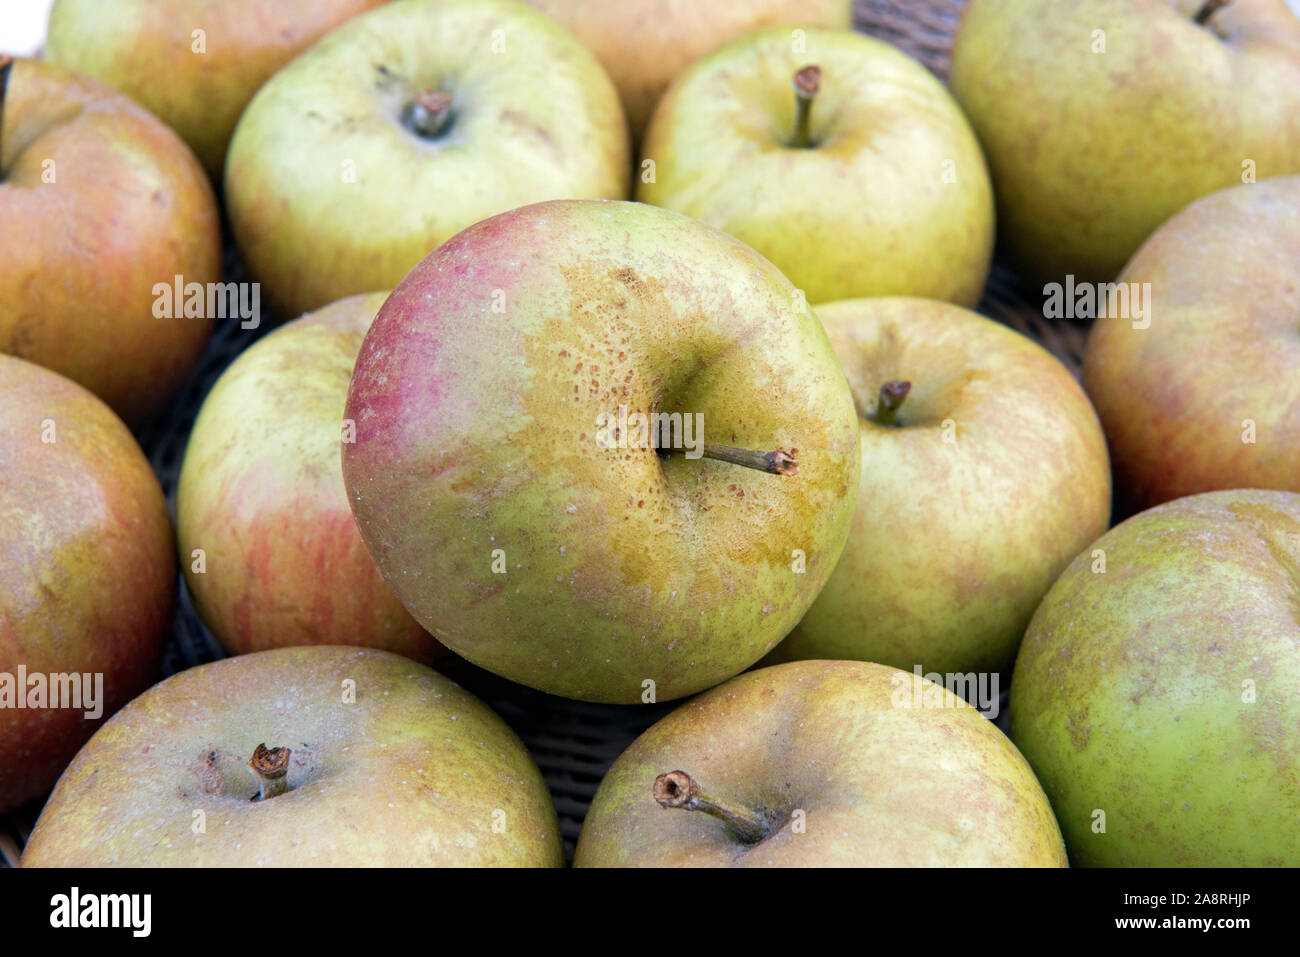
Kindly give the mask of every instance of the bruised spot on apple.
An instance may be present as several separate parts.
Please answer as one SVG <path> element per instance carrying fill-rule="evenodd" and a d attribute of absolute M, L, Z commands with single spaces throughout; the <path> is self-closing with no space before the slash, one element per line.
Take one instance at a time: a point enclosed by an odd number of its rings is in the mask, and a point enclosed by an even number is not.
<path fill-rule="evenodd" d="M 394 286 L 425 254 L 470 224 L 527 203 L 560 198 L 626 198 L 629 189 L 630 155 L 626 125 L 615 88 L 591 53 L 557 23 L 515 0 L 411 0 L 383 5 L 344 24 L 279 71 L 254 96 L 233 134 L 224 175 L 232 229 L 244 258 L 278 312 L 293 316 L 347 296 Z"/>
<path fill-rule="evenodd" d="M 1093 547 L 1105 554 L 1104 571 L 1098 571 L 1092 548 L 1075 559 L 1049 591 L 1031 622 L 1016 662 L 1010 702 L 1010 731 L 1053 801 L 1073 863 L 1097 866 L 1298 866 L 1300 857 L 1300 696 L 1300 493 L 1230 489 L 1181 498 L 1136 515 L 1101 537 Z"/>
<path fill-rule="evenodd" d="M 171 625 L 176 592 L 175 561 L 168 510 L 156 477 L 129 431 L 102 401 L 71 381 L 26 361 L 0 354 L 0 618 L 0 670 L 16 682 L 19 666 L 54 687 L 56 676 L 69 676 L 80 689 L 78 708 L 61 701 L 61 707 L 17 706 L 13 699 L 0 708 L 0 812 L 46 792 L 100 721 L 142 690 L 154 678 Z M 13 689 L 27 701 L 29 687 Z"/>
<path fill-rule="evenodd" d="M 220 276 L 220 225 L 216 203 L 206 176 L 183 141 L 134 101 L 98 82 L 47 62 L 0 57 L 0 236 L 0 351 L 48 367 L 90 389 L 132 425 L 139 425 L 160 409 L 181 385 L 209 338 L 214 316 L 155 315 L 155 284 L 216 282 Z"/>
<path fill-rule="evenodd" d="M 1142 508 L 1200 492 L 1236 488 L 1266 488 L 1300 492 L 1300 176 L 1285 176 L 1229 187 L 1190 204 L 1152 234 L 1116 280 L 1146 290 L 1149 321 L 1138 324 L 1123 316 L 1103 316 L 1093 323 L 1085 353 L 1083 382 L 1101 417 L 1114 460 L 1117 494 L 1126 507 Z"/>
<path fill-rule="evenodd" d="M 1049 803 L 1026 761 L 998 729 L 953 693 L 890 667 L 856 661 L 801 661 L 760 669 L 733 679 L 683 705 L 642 734 L 611 767 L 591 804 L 576 848 L 576 867 L 640 866 L 987 866 L 1060 867 L 1066 864 L 1065 850 Z M 914 681 L 924 688 L 914 697 Z"/>
<path fill-rule="evenodd" d="M 436 659 L 445 649 L 410 617 L 376 570 L 356 528 L 341 475 L 340 444 L 352 436 L 342 417 L 351 374 L 364 335 L 387 294 L 375 293 L 347 298 L 281 327 L 242 353 L 219 378 L 201 407 L 187 445 L 177 492 L 178 542 L 187 585 L 202 618 L 228 653 L 236 654 L 298 644 L 357 644 L 395 652 L 426 662 Z"/>
<path fill-rule="evenodd" d="M 124 708 L 87 743 L 61 778 L 38 820 L 21 859 L 22 867 L 91 866 L 247 867 L 254 866 L 560 866 L 564 859 L 555 809 L 539 770 L 510 728 L 485 705 L 444 676 L 398 655 L 369 649 L 320 646 L 257 652 L 187 669 L 154 686 Z"/>
<path fill-rule="evenodd" d="M 849 541 L 832 576 L 797 628 L 771 654 L 770 661 L 815 658 L 870 660 L 909 670 L 920 664 L 926 673 L 1000 672 L 1009 669 L 1026 624 L 1058 573 L 1108 526 L 1111 504 L 1107 448 L 1095 413 L 1069 371 L 1039 345 L 998 323 L 955 306 L 927 300 L 897 298 L 843 301 L 816 307 L 850 383 L 861 428 L 861 486 Z"/>
<path fill-rule="evenodd" d="M 432 253 L 403 280 L 381 309 L 358 356 L 345 415 L 357 423 L 357 442 L 343 449 L 343 472 L 360 531 L 384 576 L 417 620 L 452 649 L 495 673 L 553 693 L 597 701 L 641 702 L 650 682 L 659 701 L 702 690 L 749 666 L 790 630 L 816 596 L 843 546 L 858 486 L 858 433 L 850 392 L 820 323 L 780 271 L 742 243 L 683 216 L 640 203 L 560 201 L 526 207 L 475 224 Z M 602 420 L 620 411 L 700 416 L 699 457 L 686 447 L 666 455 L 618 430 L 602 436 Z M 754 461 L 724 460 L 735 452 L 750 452 Z"/>

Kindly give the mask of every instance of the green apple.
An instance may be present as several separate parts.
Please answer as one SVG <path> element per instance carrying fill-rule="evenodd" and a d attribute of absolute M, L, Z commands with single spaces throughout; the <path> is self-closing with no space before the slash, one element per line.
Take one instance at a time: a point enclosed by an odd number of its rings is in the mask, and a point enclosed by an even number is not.
<path fill-rule="evenodd" d="M 159 483 L 131 433 L 103 402 L 70 380 L 25 361 L 0 354 L 0 812 L 45 793 L 100 722 L 150 684 L 171 629 L 176 590 L 175 561 L 169 515 Z"/>
<path fill-rule="evenodd" d="M 586 816 L 576 851 L 575 866 L 710 866 L 1061 867 L 1066 861 L 1060 834 L 1047 799 L 1026 762 L 1003 734 L 963 700 L 935 684 L 883 665 L 852 661 L 804 661 L 765 668 L 737 677 L 685 704 L 650 728 L 623 753 L 604 778 Z"/>
<path fill-rule="evenodd" d="M 260 85 L 284 64 L 348 18 L 378 5 L 385 0 L 113 0 L 55 0 L 50 11 L 45 57 L 96 78 L 130 95 L 179 133 L 199 157 L 212 177 L 219 182 L 229 138 L 241 113 Z"/>
<path fill-rule="evenodd" d="M 158 299 L 157 285 L 214 283 L 221 277 L 220 219 L 210 184 L 191 152 L 172 131 L 120 92 L 54 64 L 0 56 L 0 231 L 0 351 L 48 367 L 90 389 L 131 424 L 140 424 L 163 407 L 184 380 L 210 335 L 215 315 L 187 316 Z"/>
<path fill-rule="evenodd" d="M 659 99 L 672 80 L 695 60 L 735 36 L 761 26 L 779 23 L 788 24 L 784 31 L 792 40 L 795 27 L 849 28 L 852 24 L 851 0 L 727 0 L 723 2 L 703 3 L 687 0 L 527 0 L 533 6 L 548 13 L 570 29 L 596 55 L 617 86 L 635 139 L 639 140 Z"/>
<path fill-rule="evenodd" d="M 978 142 L 953 99 L 923 66 L 884 42 L 847 31 L 807 29 L 806 44 L 794 49 L 788 27 L 772 27 L 745 35 L 695 63 L 675 81 L 659 105 L 646 133 L 637 199 L 688 214 L 736 236 L 770 259 L 815 303 L 858 297 L 911 295 L 973 305 L 979 297 L 988 271 L 994 238 L 993 197 Z"/>
<path fill-rule="evenodd" d="M 363 338 L 386 293 L 351 297 L 283 326 L 242 353 L 218 380 L 206 398 L 189 437 L 177 492 L 178 538 L 187 585 L 202 618 L 228 652 L 234 654 L 300 644 L 356 644 L 383 649 L 428 662 L 443 650 L 437 641 L 416 624 L 378 574 L 356 528 L 342 480 L 338 443 L 352 432 L 342 418 L 351 374 Z"/>
<path fill-rule="evenodd" d="M 319 646 L 279 649 L 231 658 L 180 672 L 135 699 L 89 741 L 63 775 L 33 831 L 20 862 L 24 867 L 479 866 L 560 866 L 564 860 L 555 809 L 540 772 L 514 733 L 483 703 L 433 670 L 397 655 L 370 649 Z"/>
<path fill-rule="evenodd" d="M 1056 583 L 1033 618 L 1016 663 L 1010 701 L 1010 733 L 1036 771 L 1054 805 L 1073 863 L 1104 866 L 1300 866 L 1300 695 L 1300 618 L 1300 495 L 1282 491 L 1234 490 L 1190 496 L 1143 512 L 1113 529 L 1075 560 Z"/>
<path fill-rule="evenodd" d="M 1118 282 L 1145 291 L 1151 314 L 1143 323 L 1116 316 L 1094 322 L 1085 354 L 1083 382 L 1103 421 L 1115 463 L 1117 490 L 1126 502 L 1139 508 L 1202 491 L 1237 488 L 1269 488 L 1300 492 L 1300 325 L 1296 305 L 1300 284 L 1300 175 L 1229 187 L 1191 204 L 1154 233 L 1120 274 Z"/>
<path fill-rule="evenodd" d="M 553 20 L 514 0 L 406 0 L 377 8 L 340 27 L 272 77 L 253 98 L 232 139 L 225 176 L 229 217 L 242 254 L 276 310 L 293 316 L 347 296 L 392 287 L 431 250 L 462 229 L 488 216 L 533 202 L 563 198 L 625 198 L 630 171 L 627 131 L 616 91 L 594 56 Z"/>
<path fill-rule="evenodd" d="M 740 242 L 679 214 L 640 204 L 603 201 L 555 201 L 514 210 L 470 227 L 426 258 L 395 288 L 366 336 L 354 371 L 345 416 L 356 423 L 356 442 L 343 445 L 343 474 L 362 535 L 382 573 L 417 620 L 452 650 L 507 678 L 563 696 L 607 702 L 666 700 L 708 688 L 753 664 L 798 622 L 833 570 L 848 532 L 859 479 L 858 429 L 849 390 L 819 321 L 778 269 Z"/>
<path fill-rule="evenodd" d="M 1110 281 L 1154 229 L 1196 198 L 1234 183 L 1300 172 L 1300 18 L 1281 0 L 975 0 L 971 0 L 955 42 L 949 84 L 977 131 L 993 174 L 1002 240 L 1026 268 L 1047 280 L 1073 274 L 1086 281 Z"/>
<path fill-rule="evenodd" d="M 774 659 L 853 658 L 931 673 L 999 672 L 1009 669 L 1028 620 L 1058 574 L 1087 545 L 1107 529 L 1110 513 L 1110 473 L 1104 437 L 1091 405 L 1067 369 L 1038 344 L 1004 326 L 956 306 L 924 299 L 850 300 L 816 307 L 852 389 L 861 429 L 861 485 L 850 540 L 833 575 L 796 630 L 774 651 Z M 904 397 L 889 398 L 900 383 Z"/>

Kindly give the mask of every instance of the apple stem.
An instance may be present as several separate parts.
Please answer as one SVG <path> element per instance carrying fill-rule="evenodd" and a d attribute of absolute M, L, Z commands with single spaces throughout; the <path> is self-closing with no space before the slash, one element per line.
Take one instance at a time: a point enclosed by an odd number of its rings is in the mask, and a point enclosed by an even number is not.
<path fill-rule="evenodd" d="M 660 775 L 655 779 L 652 790 L 655 799 L 663 808 L 678 808 L 706 813 L 729 825 L 744 844 L 756 844 L 767 838 L 773 831 L 771 818 L 761 810 L 717 799 L 705 794 L 694 779 L 684 771 L 678 770 Z"/>
<path fill-rule="evenodd" d="M 1224 7 L 1229 6 L 1232 0 L 1206 0 L 1195 16 L 1195 22 L 1200 25 L 1205 25 L 1214 14 Z"/>
<path fill-rule="evenodd" d="M 792 476 L 798 474 L 798 466 L 795 458 L 796 448 L 787 453 L 782 448 L 769 452 L 763 452 L 706 443 L 703 447 L 703 456 L 709 458 L 753 469 L 770 474 Z"/>
<path fill-rule="evenodd" d="M 812 104 L 820 88 L 820 68 L 815 65 L 807 65 L 794 74 L 794 89 L 796 101 L 796 117 L 794 134 L 790 145 L 795 148 L 808 148 L 814 145 L 810 133 L 810 121 Z"/>
<path fill-rule="evenodd" d="M 898 426 L 898 411 L 911 390 L 911 382 L 891 380 L 884 383 L 880 388 L 877 406 L 872 419 L 877 424 L 883 426 Z"/>
<path fill-rule="evenodd" d="M 279 747 L 269 749 L 261 742 L 255 749 L 249 764 L 252 769 L 258 776 L 261 788 L 254 800 L 266 800 L 282 794 L 287 790 L 287 773 L 292 749 Z"/>
<path fill-rule="evenodd" d="M 447 92 L 431 88 L 420 91 L 405 108 L 404 121 L 408 128 L 421 137 L 428 139 L 437 138 L 445 132 L 451 118 L 452 95 Z"/>

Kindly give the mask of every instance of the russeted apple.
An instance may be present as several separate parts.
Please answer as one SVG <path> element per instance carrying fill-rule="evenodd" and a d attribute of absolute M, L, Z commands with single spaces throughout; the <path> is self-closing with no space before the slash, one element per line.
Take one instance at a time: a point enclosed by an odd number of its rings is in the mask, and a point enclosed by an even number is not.
<path fill-rule="evenodd" d="M 1028 764 L 998 728 L 950 691 L 923 679 L 882 665 L 852 661 L 804 661 L 765 668 L 737 677 L 685 704 L 647 730 L 619 757 L 600 785 L 583 825 L 574 860 L 578 867 L 641 866 L 1063 867 L 1067 859 L 1052 809 Z"/>
<path fill-rule="evenodd" d="M 773 653 L 772 659 L 853 658 L 931 673 L 999 672 L 1009 669 L 1028 621 L 1058 574 L 1085 547 L 1108 528 L 1111 506 L 1110 472 L 1105 441 L 1096 414 L 1070 372 L 1040 345 L 1000 324 L 959 307 L 927 300 L 899 298 L 843 301 L 816 307 L 854 392 L 861 433 L 861 485 L 850 539 L 834 573 L 795 631 Z"/>
<path fill-rule="evenodd" d="M 429 255 L 396 287 L 368 331 L 354 370 L 345 416 L 356 424 L 356 442 L 343 445 L 343 473 L 360 531 L 383 575 L 415 618 L 452 650 L 507 678 L 559 695 L 608 702 L 667 700 L 711 687 L 755 662 L 796 624 L 829 576 L 847 537 L 858 485 L 858 429 L 851 394 L 821 325 L 792 284 L 770 263 L 738 241 L 680 214 L 640 204 L 606 201 L 555 201 L 514 210 L 472 226 Z"/>
<path fill-rule="evenodd" d="M 564 858 L 555 809 L 539 770 L 513 732 L 487 706 L 442 675 L 398 655 L 371 649 L 318 646 L 265 651 L 205 664 L 176 674 L 136 698 L 90 740 L 65 772 L 42 812 L 20 861 L 23 867 L 482 866 L 561 866 Z"/>
<path fill-rule="evenodd" d="M 741 239 L 775 263 L 814 304 L 855 297 L 910 295 L 974 305 L 985 283 L 994 240 L 993 198 L 984 160 L 974 134 L 953 98 L 926 68 L 886 42 L 848 31 L 806 29 L 805 44 L 795 49 L 787 27 L 772 27 L 746 34 L 692 65 L 674 82 L 658 106 L 646 134 L 636 199 L 689 214 Z"/>
<path fill-rule="evenodd" d="M 178 132 L 198 156 L 214 180 L 219 181 L 229 139 L 242 110 L 262 83 L 284 64 L 349 17 L 379 5 L 385 0 L 113 0 L 56 0 L 51 8 L 45 55 L 49 60 L 90 75 L 130 95 Z"/>
<path fill-rule="evenodd" d="M 1083 382 L 1101 417 L 1114 459 L 1117 491 L 1127 507 L 1144 507 L 1195 493 L 1230 488 L 1268 488 L 1300 492 L 1300 212 L 1300 175 L 1229 187 L 1193 203 L 1158 229 L 1127 265 L 1116 281 L 1148 299 L 1149 320 L 1136 322 L 1125 316 L 1108 316 L 1094 321 L 1085 354 Z"/>
<path fill-rule="evenodd" d="M 657 102 L 674 77 L 691 63 L 724 42 L 748 30 L 775 23 L 788 24 L 784 31 L 793 43 L 795 27 L 849 28 L 852 24 L 851 0 L 729 0 L 703 3 L 693 0 L 527 0 L 530 4 L 558 19 L 594 52 L 617 86 L 635 139 L 640 138 Z"/>
<path fill-rule="evenodd" d="M 1234 183 L 1300 172 L 1300 17 L 1282 0 L 971 0 L 955 40 L 949 84 L 978 134 L 989 163 L 996 192 L 1001 239 L 1024 266 L 1044 279 L 1059 280 L 1069 274 L 1090 282 L 1111 280 L 1154 229 L 1193 200 Z"/>
<path fill-rule="evenodd" d="M 338 445 L 352 430 L 342 419 L 351 374 L 363 337 L 387 294 L 375 293 L 346 299 L 285 325 L 249 348 L 222 374 L 206 398 L 188 440 L 177 493 L 178 539 L 187 585 L 205 622 L 228 652 L 235 654 L 297 644 L 354 644 L 384 649 L 428 663 L 444 649 L 410 617 L 379 575 L 357 531 L 343 483 Z"/>
<path fill-rule="evenodd" d="M 1078 556 L 1052 588 L 1029 626 L 1016 663 L 1010 701 L 1010 734 L 1037 773 L 1056 811 L 1072 862 L 1084 865 L 1158 867 L 1299 866 L 1300 862 L 1300 651 L 1300 493 L 1232 489 L 1187 497 L 1153 508 L 1119 525 Z"/>
<path fill-rule="evenodd" d="M 229 217 L 242 254 L 276 310 L 291 317 L 347 296 L 391 288 L 432 249 L 464 228 L 484 218 L 529 203 L 558 198 L 626 198 L 630 173 L 628 135 L 617 92 L 593 55 L 555 21 L 515 0 L 411 0 L 382 6 L 345 23 L 276 74 L 256 94 L 236 128 L 228 154 L 225 180 Z"/>
<path fill-rule="evenodd" d="M 208 179 L 188 148 L 172 131 L 125 95 L 57 65 L 0 55 L 0 228 L 0 351 L 50 368 L 89 388 L 131 424 L 138 424 L 162 407 L 184 380 L 210 335 L 215 316 L 187 317 L 179 305 L 160 310 L 155 285 L 217 282 L 221 264 L 219 215 Z"/>
<path fill-rule="evenodd" d="M 0 812 L 46 792 L 100 721 L 144 689 L 155 676 L 171 625 L 176 591 L 174 546 L 166 503 L 152 468 L 124 424 L 102 401 L 68 379 L 20 359 L 0 355 Z"/>

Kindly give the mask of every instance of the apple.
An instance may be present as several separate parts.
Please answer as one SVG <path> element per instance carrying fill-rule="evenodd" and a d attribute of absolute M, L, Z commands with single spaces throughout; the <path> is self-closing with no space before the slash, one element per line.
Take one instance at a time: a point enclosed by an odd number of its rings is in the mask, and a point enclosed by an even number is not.
<path fill-rule="evenodd" d="M 1115 462 L 1117 486 L 1124 500 L 1139 508 L 1203 491 L 1237 488 L 1268 488 L 1300 492 L 1300 340 L 1296 301 L 1300 286 L 1300 175 L 1229 187 L 1195 202 L 1158 229 L 1123 270 L 1117 282 L 1145 292 L 1151 314 L 1145 323 L 1114 316 L 1094 321 L 1085 353 L 1083 382 L 1101 417 Z"/>
<path fill-rule="evenodd" d="M 861 430 L 861 484 L 850 539 L 834 573 L 797 628 L 773 653 L 772 660 L 819 658 L 868 660 L 908 670 L 919 664 L 925 673 L 1001 672 L 1009 669 L 1028 621 L 1052 582 L 1077 553 L 1107 529 L 1110 513 L 1110 473 L 1104 436 L 1088 400 L 1067 369 L 1038 344 L 1000 324 L 954 305 L 919 299 L 848 300 L 816 307 L 850 383 Z"/>
<path fill-rule="evenodd" d="M 1090 282 L 1111 280 L 1152 231 L 1186 204 L 1217 189 L 1242 181 L 1300 172 L 1300 18 L 1281 0 L 1040 0 L 971 0 L 954 43 L 949 84 L 980 138 L 992 172 L 1002 241 L 1026 269 L 1046 280 L 1071 275 Z"/>
<path fill-rule="evenodd" d="M 159 483 L 130 432 L 102 401 L 66 378 L 21 359 L 0 355 L 0 813 L 46 792 L 100 721 L 150 684 L 171 628 L 176 590 L 175 563 L 169 515 Z"/>
<path fill-rule="evenodd" d="M 136 698 L 90 740 L 65 772 L 37 822 L 20 862 L 23 867 L 561 866 L 563 855 L 556 813 L 542 776 L 515 734 L 487 706 L 442 675 L 398 655 L 371 649 L 319 646 L 277 649 L 226 659 L 180 672 Z"/>
<path fill-rule="evenodd" d="M 658 106 L 646 134 L 636 199 L 685 213 L 736 236 L 771 260 L 815 303 L 867 296 L 911 295 L 973 305 L 979 297 L 989 268 L 994 236 L 993 196 L 979 144 L 955 102 L 926 68 L 889 44 L 850 31 L 806 30 L 806 48 L 792 49 L 789 28 L 773 27 L 749 33 L 695 63 L 675 81 Z"/>
<path fill-rule="evenodd" d="M 214 180 L 219 181 L 229 139 L 239 116 L 255 92 L 276 70 L 348 18 L 378 5 L 385 0 L 113 0 L 56 0 L 51 8 L 45 51 L 45 58 L 96 78 L 130 95 L 178 132 L 198 156 Z"/>
<path fill-rule="evenodd" d="M 352 432 L 342 418 L 351 372 L 363 338 L 386 293 L 350 297 L 281 327 L 242 353 L 217 381 L 197 417 L 187 445 L 177 493 L 178 540 L 186 582 L 202 618 L 229 654 L 302 644 L 366 645 L 430 662 L 444 649 L 410 617 L 379 575 L 356 528 L 342 480 L 338 443 Z"/>
<path fill-rule="evenodd" d="M 294 316 L 349 295 L 393 287 L 427 253 L 465 227 L 494 214 L 537 201 L 561 198 L 625 198 L 630 171 L 626 126 L 615 89 L 595 58 L 556 22 L 514 0 L 411 0 L 382 6 L 340 27 L 272 77 L 255 96 L 236 129 L 227 159 L 226 193 L 232 228 L 245 259 L 279 313 Z"/>
<path fill-rule="evenodd" d="M 1196 495 L 1158 506 L 1119 525 L 1076 558 L 1050 591 L 1031 622 L 1016 663 L 1010 699 L 1010 733 L 1038 774 L 1056 810 L 1073 863 L 1102 866 L 1300 866 L 1300 791 L 1293 785 L 1300 777 L 1300 626 L 1295 599 L 1300 588 L 1300 493 L 1237 489 Z"/>
<path fill-rule="evenodd" d="M 675 698 L 713 686 L 754 663 L 797 623 L 835 566 L 849 529 L 858 482 L 858 428 L 847 384 L 818 320 L 782 273 L 747 246 L 685 216 L 641 204 L 606 201 L 552 201 L 515 210 L 474 225 L 429 255 L 394 290 L 367 333 L 353 374 L 345 416 L 356 423 L 356 442 L 343 445 L 343 474 L 360 531 L 385 578 L 417 620 L 455 652 L 506 678 L 570 698 L 624 703 Z"/>
<path fill-rule="evenodd" d="M 161 408 L 184 380 L 210 335 L 215 316 L 187 317 L 158 299 L 157 284 L 212 283 L 219 279 L 221 262 L 219 215 L 207 177 L 184 143 L 154 117 L 119 92 L 50 63 L 0 56 L 0 224 L 0 353 L 18 356 L 59 372 L 94 392 L 130 423 L 139 424 Z"/>
<path fill-rule="evenodd" d="M 576 849 L 576 867 L 643 866 L 1061 867 L 1066 861 L 1060 834 L 1047 799 L 1024 759 L 998 729 L 957 696 L 939 686 L 886 666 L 856 661 L 802 661 L 765 668 L 737 677 L 678 708 L 641 735 L 617 760 L 602 781 L 586 817 Z"/>
<path fill-rule="evenodd" d="M 723 3 L 701 3 L 688 0 L 557 0 L 527 0 L 565 25 L 595 54 L 617 86 L 635 139 L 639 140 L 659 99 L 672 80 L 695 60 L 738 35 L 758 27 L 778 23 L 786 24 L 785 34 L 791 42 L 794 27 L 851 28 L 852 22 L 851 0 L 727 0 Z"/>

